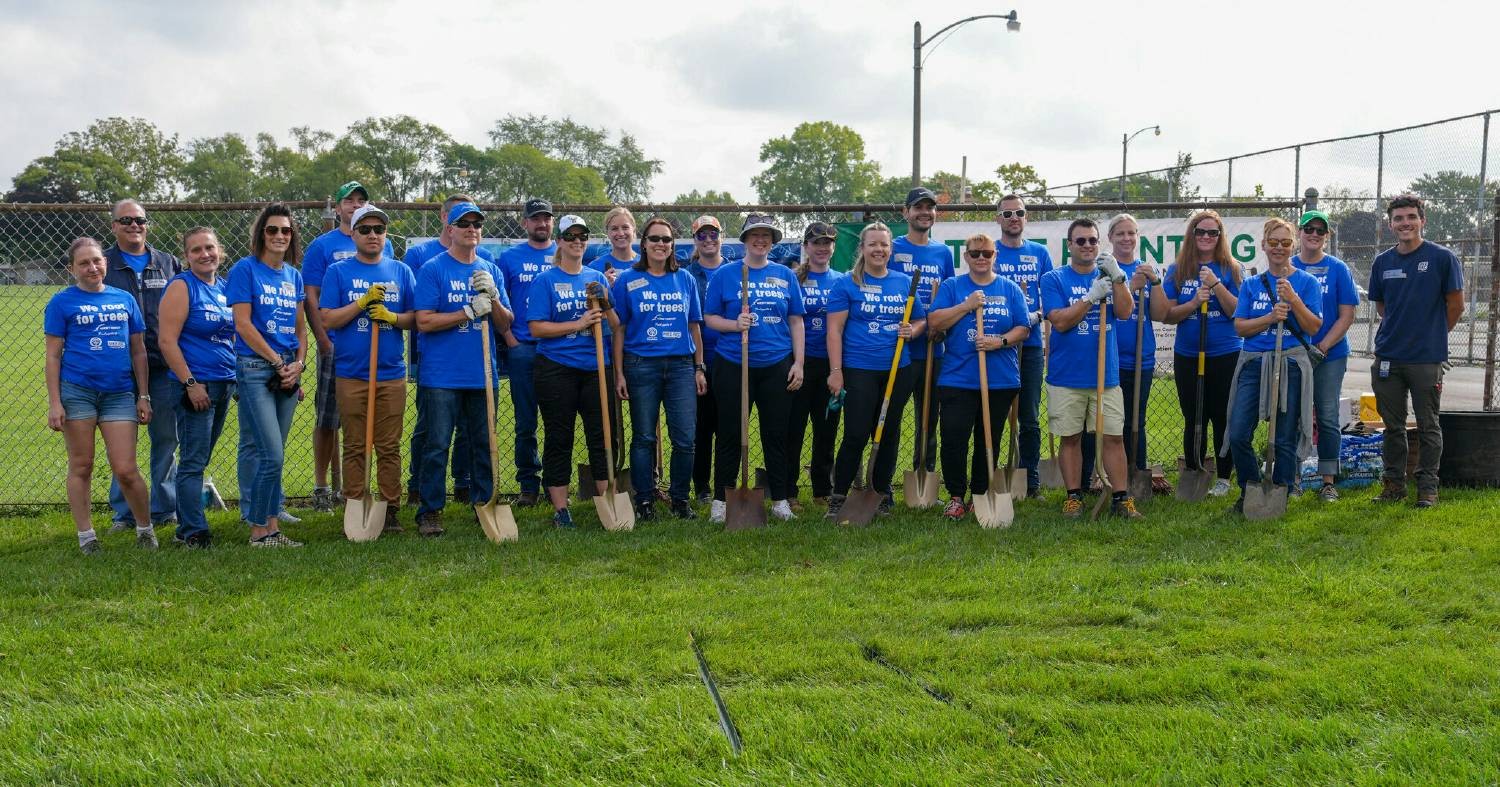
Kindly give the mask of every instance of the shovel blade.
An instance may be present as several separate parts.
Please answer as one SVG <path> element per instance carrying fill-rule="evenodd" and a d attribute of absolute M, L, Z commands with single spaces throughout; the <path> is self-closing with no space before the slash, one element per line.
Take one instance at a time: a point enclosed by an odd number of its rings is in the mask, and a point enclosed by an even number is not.
<path fill-rule="evenodd" d="M 870 488 L 850 492 L 839 511 L 837 524 L 858 527 L 866 527 L 872 522 L 882 499 L 882 495 Z"/>
<path fill-rule="evenodd" d="M 1182 471 L 1179 479 L 1176 496 L 1179 501 L 1194 502 L 1204 500 L 1213 482 L 1214 474 L 1211 470 L 1194 470 L 1188 469 Z"/>
<path fill-rule="evenodd" d="M 765 503 L 765 492 L 761 489 L 734 488 L 726 491 L 726 503 L 725 530 L 731 532 L 750 529 L 763 528 L 767 526 L 767 517 Z"/>
<path fill-rule="evenodd" d="M 628 494 L 624 492 L 605 493 L 607 494 L 593 496 L 592 500 L 601 523 L 605 530 L 612 532 L 633 530 L 635 522 L 635 513 Z"/>
<path fill-rule="evenodd" d="M 1064 484 L 1063 478 L 1056 458 L 1040 459 L 1038 467 L 1040 485 L 1047 488 L 1063 488 Z"/>
<path fill-rule="evenodd" d="M 371 527 L 369 514 L 373 513 L 374 505 L 368 507 L 365 498 L 355 500 L 346 500 L 343 522 L 344 534 L 348 540 L 358 543 L 372 541 L 379 537 L 384 523 L 384 502 L 377 504 L 381 509 L 379 518 Z"/>
<path fill-rule="evenodd" d="M 1013 500 L 1024 500 L 1027 496 L 1027 481 L 1025 469 L 1014 469 L 1007 472 L 1008 480 L 1008 484 L 1005 488 L 1009 490 L 1010 495 Z"/>
<path fill-rule="evenodd" d="M 1128 493 L 1138 503 L 1150 500 L 1153 494 L 1153 477 L 1150 470 L 1131 469 L 1128 480 Z"/>
<path fill-rule="evenodd" d="M 1260 521 L 1278 518 L 1286 513 L 1288 500 L 1288 491 L 1286 486 L 1274 485 L 1253 484 L 1246 487 L 1243 509 L 1244 515 L 1249 520 Z"/>
<path fill-rule="evenodd" d="M 903 478 L 903 501 L 908 508 L 919 509 L 932 507 L 938 503 L 938 491 L 939 479 L 936 473 L 923 470 L 905 471 Z"/>
<path fill-rule="evenodd" d="M 508 541 L 517 541 L 519 536 L 516 522 L 510 506 L 496 503 L 489 503 L 475 507 L 476 514 L 484 533 L 489 540 L 497 544 Z"/>
<path fill-rule="evenodd" d="M 1001 492 L 992 491 L 976 496 L 973 501 L 975 517 L 981 527 L 988 529 L 1005 528 L 1009 527 L 1014 521 L 1014 507 L 1011 495 Z"/>

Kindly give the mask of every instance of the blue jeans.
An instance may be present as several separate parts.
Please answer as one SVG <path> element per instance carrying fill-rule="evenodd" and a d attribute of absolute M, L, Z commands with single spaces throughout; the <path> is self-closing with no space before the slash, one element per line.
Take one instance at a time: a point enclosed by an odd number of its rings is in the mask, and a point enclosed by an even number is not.
<path fill-rule="evenodd" d="M 177 519 L 176 535 L 183 539 L 209 529 L 204 514 L 202 494 L 204 471 L 210 460 L 213 449 L 221 434 L 235 385 L 234 381 L 212 381 L 202 383 L 210 400 L 209 407 L 202 411 L 193 410 L 185 390 L 174 405 L 177 421 L 180 456 L 176 477 Z"/>
<path fill-rule="evenodd" d="M 533 377 L 536 354 L 536 344 L 529 342 L 521 342 L 516 346 L 507 349 L 506 358 L 509 374 L 511 398 L 513 404 L 515 436 L 513 449 L 516 467 L 516 478 L 522 492 L 536 493 L 540 491 L 542 465 L 536 436 L 538 423 L 538 408 Z"/>
<path fill-rule="evenodd" d="M 1341 431 L 1340 427 L 1339 404 L 1343 379 L 1347 368 L 1348 356 L 1337 359 L 1324 361 L 1314 368 L 1314 408 L 1317 427 L 1317 439 L 1318 467 L 1320 475 L 1338 476 L 1340 471 Z"/>
<path fill-rule="evenodd" d="M 416 399 L 416 419 L 411 437 L 408 455 L 410 459 L 408 488 L 409 493 L 415 496 L 420 494 L 420 481 L 422 465 L 421 459 L 428 429 L 426 412 L 420 387 L 418 385 Z M 469 435 L 461 431 L 454 442 L 454 450 L 452 455 L 451 470 L 455 490 L 467 490 L 471 485 L 471 471 L 468 460 L 470 454 Z"/>
<path fill-rule="evenodd" d="M 687 501 L 695 459 L 694 433 L 696 424 L 696 377 L 692 356 L 644 357 L 626 353 L 624 357 L 623 370 L 628 388 L 632 427 L 630 450 L 631 474 L 638 503 L 648 503 L 654 499 L 655 485 L 652 476 L 657 439 L 657 426 L 660 412 L 665 407 L 668 435 L 671 443 L 669 497 L 674 501 Z"/>
<path fill-rule="evenodd" d="M 492 494 L 492 468 L 488 439 L 479 439 L 488 434 L 489 425 L 485 410 L 486 400 L 484 389 L 456 389 L 424 387 L 420 389 L 427 420 L 427 432 L 421 455 L 422 468 L 419 477 L 420 504 L 417 515 L 442 511 L 446 502 L 446 470 L 455 429 L 462 433 L 466 432 L 474 438 L 467 441 L 469 448 L 468 464 L 472 469 L 470 501 L 487 502 Z"/>
<path fill-rule="evenodd" d="M 1231 412 L 1235 414 L 1228 437 L 1229 448 L 1242 492 L 1248 484 L 1261 482 L 1262 477 L 1260 463 L 1263 453 L 1255 450 L 1253 439 L 1258 424 L 1260 375 L 1262 360 L 1255 358 L 1245 362 L 1240 370 L 1236 388 L 1231 393 Z M 1277 413 L 1275 462 L 1272 483 L 1291 487 L 1300 472 L 1300 464 L 1296 455 L 1296 446 L 1298 437 L 1301 389 L 1300 370 L 1296 364 L 1285 362 L 1282 377 L 1286 390 L 1286 400 L 1282 409 Z"/>
<path fill-rule="evenodd" d="M 172 520 L 176 515 L 176 494 L 175 477 L 178 437 L 175 411 L 172 405 L 182 390 L 180 383 L 168 378 L 166 369 L 150 369 L 148 380 L 148 392 L 152 399 L 153 418 L 146 428 L 149 440 L 150 505 L 152 520 L 159 523 Z M 113 478 L 109 491 L 109 502 L 113 512 L 113 521 L 135 524 L 117 480 Z"/>
<path fill-rule="evenodd" d="M 1021 352 L 1020 374 L 1021 380 L 1018 409 L 1018 446 L 1020 454 L 1020 464 L 1026 469 L 1028 490 L 1037 489 L 1040 484 L 1038 467 L 1040 459 L 1041 439 L 1039 416 L 1043 377 L 1044 356 L 1041 347 L 1026 346 Z"/>
<path fill-rule="evenodd" d="M 285 456 L 285 447 L 297 401 L 296 392 L 280 393 L 269 391 L 266 382 L 278 374 L 265 359 L 249 356 L 237 356 L 237 385 L 240 403 L 240 422 L 241 436 L 238 465 L 243 497 L 240 502 L 242 518 L 253 526 L 265 526 L 267 520 L 278 515 L 283 497 L 282 479 Z M 282 359 L 289 362 L 295 358 L 288 352 Z"/>

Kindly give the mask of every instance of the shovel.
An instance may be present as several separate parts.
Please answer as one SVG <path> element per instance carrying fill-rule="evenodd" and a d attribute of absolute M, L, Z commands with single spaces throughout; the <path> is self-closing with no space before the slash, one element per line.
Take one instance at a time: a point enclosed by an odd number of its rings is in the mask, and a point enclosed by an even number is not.
<path fill-rule="evenodd" d="M 372 319 L 368 319 L 372 332 L 370 347 L 369 371 L 364 442 L 366 465 L 366 486 L 364 498 L 355 500 L 346 500 L 343 527 L 347 539 L 354 542 L 366 542 L 376 540 L 382 532 L 388 504 L 383 500 L 376 501 L 373 491 L 373 439 L 376 393 L 376 378 L 380 324 Z"/>
<path fill-rule="evenodd" d="M 1138 503 L 1150 500 L 1153 493 L 1153 481 L 1151 469 L 1137 469 L 1137 444 L 1140 440 L 1141 421 L 1140 417 L 1141 387 L 1143 368 L 1143 355 L 1142 346 L 1144 335 L 1144 325 L 1147 306 L 1145 300 L 1147 291 L 1144 287 L 1140 292 L 1141 300 L 1136 304 L 1137 310 L 1135 346 L 1134 382 L 1131 414 L 1132 422 L 1131 441 L 1127 448 L 1128 474 L 1128 493 Z"/>
<path fill-rule="evenodd" d="M 1039 485 L 1048 488 L 1064 488 L 1065 484 L 1058 460 L 1055 436 L 1048 427 L 1047 432 L 1050 457 L 1038 460 Z M 1044 345 L 1043 349 L 1044 359 L 1043 379 L 1045 380 L 1050 346 L 1051 325 L 1048 323 L 1043 336 Z"/>
<path fill-rule="evenodd" d="M 1004 486 L 1013 500 L 1024 500 L 1027 496 L 1027 481 L 1025 469 L 1016 467 L 1016 461 L 1018 454 L 1018 433 L 1017 429 L 1019 401 L 1019 395 L 1012 402 L 1008 417 L 1009 433 L 1009 457 L 1003 473 Z M 1019 343 L 1016 347 L 1018 368 L 1020 365 L 1023 348 Z"/>
<path fill-rule="evenodd" d="M 1266 465 L 1261 484 L 1246 486 L 1243 510 L 1246 519 L 1258 521 L 1276 518 L 1286 514 L 1288 500 L 1288 490 L 1286 486 L 1273 484 L 1275 461 L 1276 429 L 1278 412 L 1280 405 L 1280 391 L 1282 355 L 1282 344 L 1284 329 L 1284 322 L 1278 322 L 1271 383 L 1269 427 L 1266 455 Z"/>
<path fill-rule="evenodd" d="M 491 463 L 492 494 L 489 500 L 475 505 L 476 516 L 487 538 L 497 544 L 507 541 L 517 541 L 519 537 L 517 524 L 510 506 L 499 502 L 499 455 L 495 424 L 495 414 L 491 344 L 490 321 L 486 316 L 481 322 L 486 400 L 487 432 Z"/>
<path fill-rule="evenodd" d="M 1205 300 L 1198 315 L 1199 341 L 1193 434 L 1190 453 L 1199 454 L 1198 447 L 1203 440 L 1203 416 L 1207 338 L 1207 321 L 1208 305 Z M 1205 467 L 1203 456 L 1188 456 L 1186 469 L 1180 473 L 1176 499 L 1191 502 L 1201 501 L 1205 498 L 1213 481 L 1214 472 Z"/>
<path fill-rule="evenodd" d="M 978 350 L 979 364 L 981 411 L 986 457 L 986 469 L 991 475 L 987 491 L 973 498 L 973 506 L 976 519 L 983 528 L 989 529 L 1010 527 L 1014 520 L 1014 505 L 1010 488 L 1003 483 L 1004 479 L 1000 472 L 996 471 L 993 451 L 986 351 Z M 983 321 L 982 315 L 976 319 L 976 338 L 983 338 Z M 1011 410 L 1012 428 L 1012 438 L 1014 438 L 1014 421 L 1019 401 L 1013 402 Z"/>
<path fill-rule="evenodd" d="M 907 507 L 917 509 L 926 508 L 936 505 L 938 501 L 938 478 L 936 473 L 927 470 L 925 452 L 932 391 L 932 375 L 933 353 L 930 347 L 925 362 L 923 398 L 918 428 L 916 458 L 916 468 L 903 474 L 903 501 Z M 937 290 L 934 286 L 934 297 Z"/>
<path fill-rule="evenodd" d="M 726 531 L 737 531 L 754 528 L 765 528 L 767 523 L 764 489 L 750 486 L 749 440 L 749 350 L 750 338 L 748 329 L 741 332 L 740 375 L 740 434 L 741 450 L 739 487 L 726 490 Z M 747 264 L 741 263 L 741 292 L 742 314 L 750 313 L 749 296 L 749 268 Z"/>
<path fill-rule="evenodd" d="M 867 526 L 875 515 L 883 497 L 875 488 L 875 466 L 883 435 L 883 431 L 904 345 L 906 340 L 898 334 L 889 374 L 866 467 L 865 486 L 849 494 L 839 512 L 838 525 Z M 921 276 L 913 276 L 902 318 L 902 324 L 909 322 Z M 936 479 L 935 474 L 928 473 L 930 477 L 935 487 Z"/>
<path fill-rule="evenodd" d="M 1099 318 L 1097 362 L 1096 371 L 1095 426 L 1094 430 L 1095 442 L 1095 469 L 1100 482 L 1100 495 L 1090 514 L 1090 521 L 1097 520 L 1105 504 L 1112 496 L 1112 483 L 1105 468 L 1104 457 L 1104 449 L 1105 437 L 1103 433 L 1104 426 L 1103 399 L 1105 384 L 1108 333 L 1112 322 L 1106 308 L 1108 300 L 1099 302 Z"/>
<path fill-rule="evenodd" d="M 608 531 L 631 531 L 635 524 L 635 513 L 628 494 L 616 488 L 608 388 L 601 324 L 597 322 L 591 326 L 595 345 L 597 374 L 603 430 L 603 440 L 606 459 L 607 480 L 604 495 L 595 494 L 592 499 L 602 525 Z M 590 282 L 589 289 L 589 308 L 599 308 L 603 295 L 597 282 Z"/>

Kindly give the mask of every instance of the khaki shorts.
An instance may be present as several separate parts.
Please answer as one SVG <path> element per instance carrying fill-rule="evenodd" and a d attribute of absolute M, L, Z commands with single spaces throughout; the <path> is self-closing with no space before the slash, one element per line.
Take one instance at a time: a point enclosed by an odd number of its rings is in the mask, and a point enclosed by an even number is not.
<path fill-rule="evenodd" d="M 1048 384 L 1047 389 L 1047 405 L 1049 429 L 1052 434 L 1059 436 L 1068 436 L 1094 430 L 1096 415 L 1094 404 L 1096 388 L 1067 388 Z M 1111 436 L 1123 435 L 1124 411 L 1122 389 L 1118 386 L 1104 389 L 1104 434 Z"/>

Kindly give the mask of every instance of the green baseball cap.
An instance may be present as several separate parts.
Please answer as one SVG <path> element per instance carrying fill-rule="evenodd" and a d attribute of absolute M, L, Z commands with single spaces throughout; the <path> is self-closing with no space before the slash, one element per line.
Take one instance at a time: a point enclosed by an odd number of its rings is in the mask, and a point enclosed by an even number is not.
<path fill-rule="evenodd" d="M 1326 227 L 1331 227 L 1331 222 L 1328 215 L 1324 212 L 1319 210 L 1308 210 L 1301 215 L 1298 220 L 1298 228 L 1306 226 L 1311 220 L 1319 220 L 1323 221 Z"/>
<path fill-rule="evenodd" d="M 354 192 L 358 191 L 364 194 L 366 199 L 369 200 L 369 192 L 363 185 L 356 181 L 351 181 L 341 185 L 336 193 L 336 201 L 341 201 L 349 196 Z"/>

